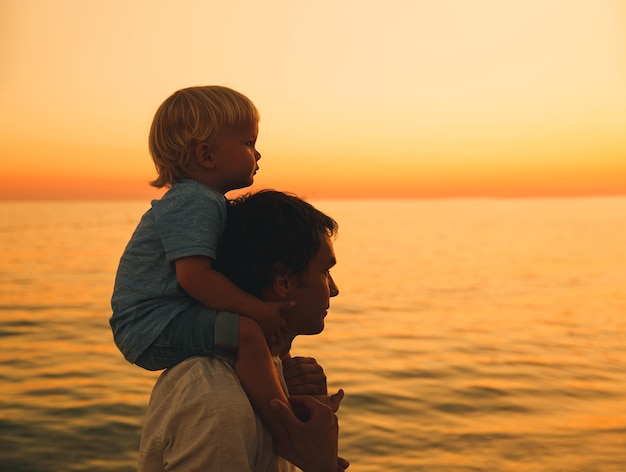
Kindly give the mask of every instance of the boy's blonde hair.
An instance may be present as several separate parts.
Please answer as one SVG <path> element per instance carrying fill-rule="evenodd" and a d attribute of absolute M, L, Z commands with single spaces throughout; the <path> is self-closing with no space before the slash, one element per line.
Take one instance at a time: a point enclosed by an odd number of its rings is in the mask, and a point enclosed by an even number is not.
<path fill-rule="evenodd" d="M 159 177 L 149 184 L 159 188 L 168 187 L 187 176 L 187 170 L 194 153 L 196 145 L 203 142 L 209 142 L 224 128 L 247 124 L 256 124 L 259 120 L 259 113 L 254 104 L 241 93 L 223 86 L 199 86 L 179 90 L 164 101 L 157 111 L 152 123 L 149 136 L 149 150 L 155 164 Z"/>

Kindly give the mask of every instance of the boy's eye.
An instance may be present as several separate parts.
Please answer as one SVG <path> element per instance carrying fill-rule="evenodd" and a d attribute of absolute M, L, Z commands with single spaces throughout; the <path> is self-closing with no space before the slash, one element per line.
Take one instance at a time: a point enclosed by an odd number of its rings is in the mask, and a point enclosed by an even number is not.
<path fill-rule="evenodd" d="M 246 142 L 246 145 L 250 147 L 254 147 L 255 146 L 255 142 L 253 141 L 250 141 Z"/>

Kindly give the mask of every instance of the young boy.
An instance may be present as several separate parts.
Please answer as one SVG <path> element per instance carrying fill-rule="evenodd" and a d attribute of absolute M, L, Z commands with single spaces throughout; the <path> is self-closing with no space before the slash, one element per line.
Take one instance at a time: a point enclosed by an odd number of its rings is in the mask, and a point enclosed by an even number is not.
<path fill-rule="evenodd" d="M 229 88 L 217 86 L 204 86 L 178 90 L 157 109 L 150 131 L 149 148 L 159 176 L 151 185 L 170 188 L 162 198 L 152 202 L 152 208 L 144 214 L 121 258 L 113 291 L 111 324 L 115 342 L 127 360 L 149 370 L 166 369 L 192 356 L 214 356 L 228 361 L 234 368 L 255 409 L 272 434 L 277 453 L 289 459 L 291 443 L 269 410 L 269 401 L 275 397 L 287 403 L 267 347 L 266 339 L 275 340 L 281 331 L 280 310 L 292 307 L 293 303 L 265 302 L 241 290 L 213 268 L 218 242 L 224 230 L 227 209 L 226 192 L 252 185 L 261 155 L 255 148 L 258 131 L 259 114 L 253 103 L 245 96 Z"/>

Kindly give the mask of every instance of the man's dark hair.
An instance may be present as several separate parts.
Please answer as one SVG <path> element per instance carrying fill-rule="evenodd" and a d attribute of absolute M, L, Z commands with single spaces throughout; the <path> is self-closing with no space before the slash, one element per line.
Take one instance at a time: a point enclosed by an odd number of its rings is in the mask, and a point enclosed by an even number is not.
<path fill-rule="evenodd" d="M 230 201 L 226 228 L 220 244 L 215 267 L 239 287 L 253 295 L 260 296 L 262 290 L 271 286 L 274 276 L 280 274 L 285 274 L 301 277 L 307 269 L 311 260 L 317 253 L 325 236 L 333 237 L 339 229 L 336 221 L 318 210 L 308 203 L 294 195 L 272 190 L 263 190 L 253 194 L 247 194 Z"/>

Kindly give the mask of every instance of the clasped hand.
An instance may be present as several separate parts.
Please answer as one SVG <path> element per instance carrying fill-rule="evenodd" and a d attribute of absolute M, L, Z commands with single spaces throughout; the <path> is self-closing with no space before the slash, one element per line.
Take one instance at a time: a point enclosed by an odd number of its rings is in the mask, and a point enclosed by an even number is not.
<path fill-rule="evenodd" d="M 349 467 L 349 461 L 337 456 L 338 426 L 336 413 L 344 396 L 343 389 L 329 396 L 327 389 L 327 379 L 323 369 L 314 358 L 306 357 L 286 357 L 282 359 L 284 377 L 291 397 L 289 399 L 294 414 L 287 410 L 287 405 L 273 403 L 272 407 L 278 412 L 283 422 L 293 436 L 294 440 L 294 446 L 298 446 L 297 440 L 312 441 L 307 435 L 311 435 L 318 438 L 313 450 L 320 454 L 319 460 L 324 457 L 323 452 L 330 455 L 334 453 L 336 458 L 336 471 L 341 472 Z M 302 400 L 309 397 L 311 400 Z M 329 445 L 334 441 L 334 446 Z"/>

